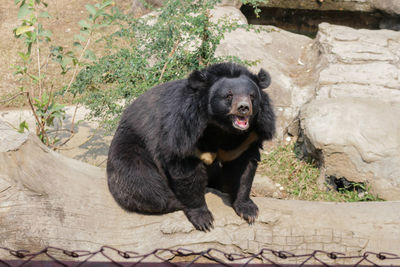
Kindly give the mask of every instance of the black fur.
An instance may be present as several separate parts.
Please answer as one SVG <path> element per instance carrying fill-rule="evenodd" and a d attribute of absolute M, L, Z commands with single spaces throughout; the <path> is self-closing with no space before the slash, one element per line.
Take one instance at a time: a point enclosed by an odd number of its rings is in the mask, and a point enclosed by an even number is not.
<path fill-rule="evenodd" d="M 242 66 L 230 63 L 214 64 L 205 69 L 191 73 L 188 79 L 174 81 L 154 87 L 139 97 L 125 110 L 110 147 L 107 165 L 108 185 L 112 194 L 121 207 L 127 210 L 149 214 L 159 214 L 182 210 L 197 229 L 205 231 L 212 229 L 213 218 L 206 205 L 204 197 L 207 185 L 229 193 L 236 213 L 250 223 L 254 222 L 258 212 L 258 208 L 249 197 L 251 186 L 260 156 L 259 151 L 263 140 L 272 139 L 275 128 L 275 118 L 268 96 L 262 89 L 270 85 L 270 75 L 261 69 L 257 76 Z M 229 162 L 219 162 L 218 158 L 212 165 L 206 165 L 196 156 L 195 150 L 216 153 L 220 150 L 230 151 L 238 147 L 246 140 L 250 132 L 255 132 L 259 138 L 246 148 L 240 156 Z M 245 114 L 248 118 L 248 129 L 242 130 L 233 127 L 232 123 L 238 111 L 233 106 L 238 97 L 249 104 L 251 111 Z"/>

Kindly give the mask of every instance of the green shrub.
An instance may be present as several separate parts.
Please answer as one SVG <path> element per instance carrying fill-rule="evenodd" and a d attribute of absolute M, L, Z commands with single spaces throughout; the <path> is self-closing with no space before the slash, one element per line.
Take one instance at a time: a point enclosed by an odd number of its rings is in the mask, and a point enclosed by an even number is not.
<path fill-rule="evenodd" d="M 225 33 L 241 27 L 249 27 L 230 21 L 226 18 L 214 23 L 210 19 L 209 11 L 213 8 L 218 1 L 214 0 L 200 1 L 178 0 L 165 0 L 162 8 L 154 11 L 155 15 L 150 14 L 140 18 L 136 18 L 118 13 L 114 14 L 114 20 L 121 29 L 107 38 L 109 48 L 117 51 L 111 55 L 105 56 L 81 71 L 71 89 L 72 93 L 80 96 L 80 101 L 91 110 L 91 116 L 101 119 L 109 130 L 114 129 L 124 107 L 136 97 L 155 85 L 169 81 L 183 78 L 192 71 L 217 62 L 229 60 L 246 64 L 251 64 L 233 57 L 227 58 L 219 58 L 215 56 L 215 51 Z M 128 44 L 123 47 L 119 47 L 119 43 Z"/>

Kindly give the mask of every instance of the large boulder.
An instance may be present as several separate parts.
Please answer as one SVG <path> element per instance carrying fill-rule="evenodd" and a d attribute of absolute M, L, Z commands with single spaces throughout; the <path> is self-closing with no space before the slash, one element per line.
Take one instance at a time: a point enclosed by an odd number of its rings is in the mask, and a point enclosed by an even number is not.
<path fill-rule="evenodd" d="M 316 68 L 319 74 L 318 82 L 315 89 L 316 93 L 316 99 L 301 109 L 301 126 L 307 152 L 319 159 L 328 176 L 343 178 L 355 182 L 367 182 L 375 193 L 385 199 L 400 199 L 400 99 L 400 33 L 388 30 L 357 30 L 347 27 L 321 23 L 319 29 L 315 44 L 319 52 L 319 61 Z"/>
<path fill-rule="evenodd" d="M 327 176 L 333 176 L 339 178 L 343 177 L 350 181 L 366 183 L 371 186 L 374 193 L 387 200 L 400 200 L 400 194 L 400 104 L 392 104 L 374 99 L 345 97 L 319 100 L 314 101 L 304 107 L 301 112 L 301 125 L 307 152 L 316 157 L 323 163 Z"/>
<path fill-rule="evenodd" d="M 0 120 L 0 228 L 0 248 L 22 249 L 37 252 L 48 246 L 58 247 L 67 250 L 97 251 L 104 244 L 123 250 L 133 251 L 143 254 L 149 253 L 157 248 L 181 248 L 204 251 L 210 248 L 219 249 L 228 253 L 256 253 L 263 249 L 285 250 L 290 253 L 301 254 L 311 253 L 315 250 L 335 251 L 354 256 L 361 256 L 367 251 L 396 253 L 395 248 L 400 247 L 400 229 L 397 223 L 400 219 L 400 202 L 352 203 L 325 203 L 298 201 L 285 201 L 258 197 L 253 198 L 260 210 L 259 217 L 253 225 L 249 225 L 236 215 L 225 196 L 217 193 L 208 193 L 206 197 L 207 203 L 215 218 L 215 228 L 208 233 L 196 231 L 186 218 L 182 211 L 164 215 L 153 216 L 130 213 L 123 210 L 116 204 L 108 190 L 104 170 L 63 156 L 43 146 L 36 136 L 17 133 Z M 355 264 L 360 258 L 337 261 L 324 257 L 324 261 L 330 264 L 346 263 Z M 0 260 L 17 259 L 6 250 L 0 250 Z M 306 258 L 288 258 L 285 263 L 298 263 Z M 67 260 L 77 260 L 60 253 L 52 257 Z M 276 262 L 284 261 L 268 253 L 266 257 Z M 124 260 L 122 256 L 114 253 L 112 258 L 118 261 Z M 109 261 L 104 257 L 96 257 L 89 260 L 102 261 Z M 385 263 L 400 264 L 399 260 L 389 261 Z M 146 260 L 160 261 L 160 258 L 151 257 Z M 158 255 L 163 258 L 162 250 Z"/>
<path fill-rule="evenodd" d="M 372 0 L 373 6 L 377 9 L 385 12 L 391 14 L 400 14 L 400 2 L 397 0 Z"/>
<path fill-rule="evenodd" d="M 400 5 L 399 1 L 395 0 L 324 0 L 269 0 L 261 3 L 260 6 L 267 7 L 295 9 L 321 10 L 328 11 L 326 10 L 349 11 L 373 12 L 377 10 L 392 14 L 400 14 Z"/>
<path fill-rule="evenodd" d="M 368 30 L 362 29 L 358 30 L 347 27 L 323 23 L 319 25 L 319 31 L 316 40 L 316 45 L 319 49 L 320 54 L 319 71 L 320 69 L 318 84 L 316 90 L 318 99 L 325 98 L 332 98 L 346 96 L 377 98 L 384 101 L 400 101 L 400 32 L 388 30 Z"/>

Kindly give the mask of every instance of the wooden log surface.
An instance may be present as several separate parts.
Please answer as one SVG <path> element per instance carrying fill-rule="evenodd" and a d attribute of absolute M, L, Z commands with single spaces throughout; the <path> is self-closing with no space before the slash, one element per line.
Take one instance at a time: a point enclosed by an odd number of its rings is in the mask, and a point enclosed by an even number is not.
<path fill-rule="evenodd" d="M 400 253 L 400 202 L 336 203 L 280 200 L 260 197 L 253 198 L 259 207 L 260 213 L 254 225 L 249 225 L 235 214 L 224 195 L 213 192 L 207 193 L 206 198 L 209 207 L 215 218 L 214 229 L 207 233 L 196 231 L 181 211 L 160 216 L 149 216 L 126 212 L 117 205 L 107 189 L 105 170 L 68 158 L 48 149 L 33 134 L 19 134 L 0 121 L 0 247 L 36 251 L 49 246 L 54 246 L 69 250 L 79 249 L 93 251 L 105 245 L 140 253 L 148 253 L 157 248 L 186 248 L 194 250 L 202 250 L 210 248 L 218 248 L 228 252 L 248 253 L 257 252 L 264 248 L 289 251 L 296 254 L 309 253 L 318 250 L 341 252 L 347 255 L 362 255 L 365 251 Z M 16 259 L 4 251 L 0 250 L 0 259 Z"/>

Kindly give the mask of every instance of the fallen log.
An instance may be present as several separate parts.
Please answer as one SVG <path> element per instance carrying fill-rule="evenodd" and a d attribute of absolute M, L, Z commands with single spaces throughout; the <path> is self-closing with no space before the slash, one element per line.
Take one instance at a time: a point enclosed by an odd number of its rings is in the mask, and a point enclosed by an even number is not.
<path fill-rule="evenodd" d="M 26 133 L 20 134 L 0 120 L 0 247 L 18 250 L 39 251 L 44 248 L 52 246 L 68 250 L 81 250 L 96 251 L 103 245 L 141 253 L 148 253 L 157 248 L 183 248 L 200 251 L 210 248 L 220 249 L 228 253 L 256 253 L 264 248 L 287 251 L 296 254 L 311 253 L 316 250 L 333 251 L 358 256 L 363 255 L 366 251 L 399 253 L 400 243 L 400 202 L 340 203 L 330 203 L 280 200 L 258 197 L 254 199 L 260 210 L 259 217 L 253 225 L 249 225 L 235 214 L 224 195 L 209 191 L 206 197 L 208 205 L 215 218 L 214 229 L 207 233 L 196 231 L 181 211 L 161 216 L 149 216 L 126 212 L 117 205 L 107 189 L 105 170 L 61 155 L 45 147 L 36 136 Z M 0 259 L 16 259 L 8 251 L 0 249 Z M 345 260 L 334 260 L 327 258 L 328 263 L 343 263 Z M 347 259 L 346 264 L 356 263 L 356 259 Z M 65 255 L 59 255 L 60 259 L 72 260 Z"/>

